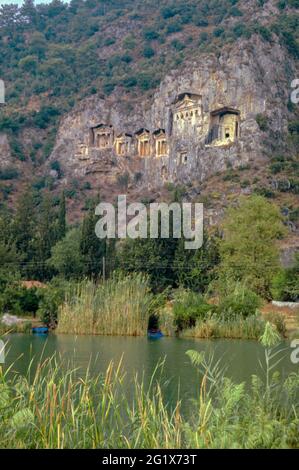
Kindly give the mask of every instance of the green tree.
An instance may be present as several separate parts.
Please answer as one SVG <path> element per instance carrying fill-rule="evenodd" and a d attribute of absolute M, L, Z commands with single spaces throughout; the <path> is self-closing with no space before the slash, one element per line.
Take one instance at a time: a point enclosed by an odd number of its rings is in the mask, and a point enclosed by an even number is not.
<path fill-rule="evenodd" d="M 215 278 L 215 269 L 219 261 L 219 253 L 217 240 L 217 236 L 209 236 L 205 231 L 202 248 L 195 250 L 186 250 L 184 245 L 185 239 L 180 240 L 175 254 L 175 258 L 174 262 L 177 281 L 179 285 L 192 290 L 204 293 L 213 279 Z"/>
<path fill-rule="evenodd" d="M 271 203 L 261 196 L 254 195 L 249 198 L 244 197 L 240 198 L 238 207 L 232 207 L 227 210 L 223 224 L 224 238 L 220 245 L 220 254 L 219 279 L 224 283 L 228 280 L 242 281 L 247 282 L 250 287 L 258 293 L 269 298 L 272 277 L 279 271 L 279 252 L 277 244 L 277 240 L 287 232 L 282 222 L 282 217 L 278 207 Z"/>
<path fill-rule="evenodd" d="M 102 272 L 103 268 L 103 257 L 107 257 L 106 248 L 107 240 L 102 240 L 97 237 L 95 233 L 95 227 L 98 219 L 95 213 L 95 207 L 100 199 L 98 197 L 93 203 L 90 209 L 85 217 L 83 221 L 81 233 L 80 249 L 84 260 L 84 274 L 88 276 L 96 277 Z"/>
<path fill-rule="evenodd" d="M 61 240 L 57 242 L 51 251 L 51 256 L 48 261 L 48 265 L 56 270 L 58 274 L 68 279 L 74 278 L 75 279 L 82 277 L 84 268 L 84 261 L 81 252 L 80 248 L 81 236 L 81 232 L 80 228 L 74 228 L 67 232 L 66 236 Z"/>
<path fill-rule="evenodd" d="M 58 223 L 57 236 L 58 240 L 62 239 L 65 236 L 66 232 L 66 202 L 64 190 L 61 194 L 59 205 L 58 218 Z"/>
<path fill-rule="evenodd" d="M 46 263 L 46 260 L 51 256 L 51 247 L 55 244 L 57 239 L 56 226 L 56 215 L 54 212 L 52 204 L 52 200 L 49 194 L 45 193 L 43 196 L 42 202 L 39 209 L 35 238 L 36 254 L 36 275 L 42 280 L 50 276 L 49 267 Z"/>
<path fill-rule="evenodd" d="M 38 61 L 37 57 L 33 55 L 28 55 L 20 60 L 19 63 L 19 67 L 25 71 L 28 72 L 35 72 L 37 67 Z"/>
<path fill-rule="evenodd" d="M 169 231 L 169 238 L 161 238 L 161 226 L 160 229 L 158 238 L 154 239 L 149 238 L 143 239 L 138 238 L 133 240 L 129 239 L 121 243 L 118 253 L 118 264 L 121 269 L 128 272 L 142 272 L 149 275 L 151 286 L 155 291 L 161 291 L 170 286 L 176 286 L 176 275 L 174 265 L 174 259 L 178 244 L 178 239 L 173 237 L 172 218 L 170 212 Z M 158 223 L 161 225 L 161 217 Z"/>
<path fill-rule="evenodd" d="M 34 243 L 36 232 L 36 214 L 32 190 L 28 188 L 18 199 L 16 212 L 12 226 L 13 237 L 14 237 L 16 249 L 22 260 L 22 267 L 21 271 L 25 277 L 31 274 L 32 262 L 34 258 Z"/>

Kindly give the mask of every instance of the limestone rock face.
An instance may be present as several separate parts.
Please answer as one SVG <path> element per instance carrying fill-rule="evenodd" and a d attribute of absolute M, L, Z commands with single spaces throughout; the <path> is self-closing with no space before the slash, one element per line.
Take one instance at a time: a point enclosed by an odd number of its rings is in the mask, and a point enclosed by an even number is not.
<path fill-rule="evenodd" d="M 5 133 L 0 133 L 0 168 L 2 168 L 8 166 L 11 162 L 11 155 L 9 143 L 7 136 Z"/>
<path fill-rule="evenodd" d="M 117 92 L 106 99 L 94 97 L 82 101 L 61 123 L 50 161 L 59 160 L 68 179 L 97 172 L 113 182 L 117 175 L 126 171 L 132 174 L 138 170 L 143 173 L 145 182 L 149 188 L 158 187 L 166 181 L 181 182 L 203 181 L 214 173 L 225 170 L 228 166 L 237 167 L 253 161 L 257 164 L 283 143 L 287 131 L 288 105 L 291 81 L 296 76 L 295 65 L 278 43 L 267 44 L 254 35 L 251 40 L 226 46 L 219 57 L 212 54 L 203 55 L 200 59 L 185 61 L 181 68 L 170 73 L 164 80 L 150 101 L 141 99 L 130 101 Z M 257 123 L 256 116 L 261 114 L 267 125 L 266 131 L 262 131 Z"/>

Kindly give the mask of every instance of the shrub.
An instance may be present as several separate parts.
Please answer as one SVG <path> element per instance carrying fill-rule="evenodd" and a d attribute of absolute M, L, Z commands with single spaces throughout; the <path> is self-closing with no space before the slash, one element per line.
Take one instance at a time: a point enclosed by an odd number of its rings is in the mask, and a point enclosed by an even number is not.
<path fill-rule="evenodd" d="M 50 163 L 52 164 L 50 165 L 52 170 L 57 171 L 57 172 L 60 177 L 62 173 L 61 170 L 60 162 L 56 160 Z"/>
<path fill-rule="evenodd" d="M 152 29 L 148 29 L 144 31 L 143 35 L 144 39 L 149 41 L 158 39 L 159 37 L 159 33 L 156 31 Z"/>
<path fill-rule="evenodd" d="M 134 76 L 130 76 L 125 78 L 124 78 L 122 82 L 123 86 L 128 89 L 135 87 L 137 84 L 137 78 Z"/>
<path fill-rule="evenodd" d="M 44 323 L 48 325 L 52 326 L 56 325 L 59 307 L 63 302 L 67 291 L 71 289 L 71 284 L 61 281 L 63 280 L 54 279 L 50 285 L 41 292 L 38 310 L 37 309 L 37 314 Z"/>
<path fill-rule="evenodd" d="M 91 183 L 88 181 L 87 181 L 83 183 L 82 188 L 84 190 L 91 190 L 92 188 Z"/>
<path fill-rule="evenodd" d="M 35 314 L 38 308 L 39 298 L 39 294 L 38 289 L 34 288 L 26 289 L 28 288 L 24 287 L 19 283 L 15 283 L 11 284 L 8 284 L 2 293 L 0 299 L 0 305 L 2 311 L 7 311 L 11 313 L 16 315 L 29 314 Z"/>
<path fill-rule="evenodd" d="M 155 52 L 153 48 L 149 46 L 148 46 L 144 48 L 143 52 L 143 56 L 146 58 L 150 58 L 154 56 L 155 54 Z"/>
<path fill-rule="evenodd" d="M 299 134 L 299 120 L 295 120 L 297 121 L 291 121 L 288 125 L 288 129 L 290 134 Z"/>
<path fill-rule="evenodd" d="M 288 301 L 298 301 L 299 297 L 299 256 L 297 253 L 295 265 L 293 267 L 286 269 L 282 269 L 272 278 L 271 293 L 275 300 Z"/>
<path fill-rule="evenodd" d="M 225 31 L 224 28 L 220 27 L 215 29 L 214 28 L 213 35 L 213 36 L 217 38 L 222 36 L 223 35 Z"/>
<path fill-rule="evenodd" d="M 174 8 L 168 7 L 163 7 L 161 10 L 161 14 L 164 19 L 167 19 L 171 18 L 176 15 L 176 10 Z"/>
<path fill-rule="evenodd" d="M 103 90 L 106 95 L 110 95 L 114 90 L 116 85 L 110 81 L 103 84 Z"/>
<path fill-rule="evenodd" d="M 284 170 L 284 166 L 285 166 L 283 162 L 275 162 L 270 165 L 270 170 L 272 174 L 277 174 Z"/>
<path fill-rule="evenodd" d="M 287 332 L 286 326 L 285 319 L 283 314 L 278 312 L 270 312 L 265 315 L 266 320 L 273 324 L 276 328 L 278 332 L 279 333 L 284 337 L 286 334 L 286 330 Z"/>
<path fill-rule="evenodd" d="M 133 60 L 133 59 L 130 55 L 126 54 L 122 56 L 121 59 L 123 62 L 128 63 L 132 62 Z"/>
<path fill-rule="evenodd" d="M 218 311 L 226 317 L 229 318 L 235 316 L 239 316 L 245 318 L 254 315 L 259 307 L 261 306 L 261 298 L 254 292 L 248 288 L 243 285 L 237 283 L 232 291 L 224 296 L 220 301 L 218 308 Z"/>
<path fill-rule="evenodd" d="M 130 181 L 130 176 L 128 172 L 123 173 L 125 174 L 118 175 L 117 180 L 117 184 L 123 189 L 127 189 Z"/>
<path fill-rule="evenodd" d="M 265 132 L 268 128 L 268 120 L 266 116 L 260 113 L 256 115 L 256 121 L 261 131 Z"/>
<path fill-rule="evenodd" d="M 184 49 L 185 49 L 185 45 L 180 41 L 178 39 L 174 39 L 171 43 L 172 47 L 173 47 L 177 50 L 180 51 Z"/>
<path fill-rule="evenodd" d="M 215 307 L 206 303 L 201 295 L 197 294 L 194 292 L 187 290 L 180 289 L 176 292 L 175 297 L 173 303 L 173 307 L 174 321 L 176 326 L 178 330 L 194 327 L 197 319 L 204 318 L 207 314 L 215 309 Z"/>
<path fill-rule="evenodd" d="M 19 172 L 16 168 L 10 167 L 9 168 L 5 168 L 2 170 L 0 170 L 0 180 L 9 180 L 18 178 L 19 174 Z"/>
<path fill-rule="evenodd" d="M 174 21 L 168 25 L 166 30 L 167 34 L 172 34 L 178 32 L 180 32 L 182 29 L 182 27 L 180 23 L 176 21 Z"/>
<path fill-rule="evenodd" d="M 231 8 L 230 12 L 229 12 L 231 16 L 238 17 L 243 16 L 242 10 L 241 12 L 236 6 L 235 6 Z"/>
<path fill-rule="evenodd" d="M 115 44 L 116 41 L 115 38 L 110 38 L 112 37 L 105 39 L 104 44 L 104 46 L 109 46 Z"/>

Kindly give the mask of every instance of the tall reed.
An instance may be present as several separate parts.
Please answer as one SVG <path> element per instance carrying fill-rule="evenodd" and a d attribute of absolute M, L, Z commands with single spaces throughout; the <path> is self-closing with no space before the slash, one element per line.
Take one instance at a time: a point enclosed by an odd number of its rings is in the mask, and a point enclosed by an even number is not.
<path fill-rule="evenodd" d="M 34 374 L 29 365 L 28 376 L 14 374 L 11 379 L 0 370 L 0 448 L 186 448 L 276 448 L 299 447 L 298 421 L 299 407 L 298 396 L 299 374 L 292 374 L 282 382 L 272 375 L 270 386 L 266 387 L 258 377 L 253 376 L 250 390 L 246 390 L 244 383 L 236 384 L 225 377 L 220 366 L 193 352 L 188 353 L 196 367 L 204 367 L 197 400 L 190 401 L 188 416 L 182 412 L 180 399 L 171 408 L 167 403 L 163 384 L 154 372 L 150 385 L 146 386 L 142 378 L 136 376 L 131 385 L 132 393 L 128 394 L 128 386 L 121 364 L 110 363 L 104 375 L 92 377 L 88 369 L 83 377 L 79 371 L 69 366 L 66 372 L 62 370 L 60 357 L 54 356 L 41 363 Z"/>
<path fill-rule="evenodd" d="M 89 281 L 84 281 L 78 284 L 73 292 L 67 294 L 64 304 L 61 306 L 58 317 L 58 332 L 63 333 L 86 334 L 119 335 L 126 335 L 131 336 L 144 335 L 147 333 L 148 323 L 153 303 L 153 297 L 150 291 L 148 281 L 146 277 L 140 274 L 133 274 L 129 275 L 115 274 L 112 278 L 97 285 Z"/>

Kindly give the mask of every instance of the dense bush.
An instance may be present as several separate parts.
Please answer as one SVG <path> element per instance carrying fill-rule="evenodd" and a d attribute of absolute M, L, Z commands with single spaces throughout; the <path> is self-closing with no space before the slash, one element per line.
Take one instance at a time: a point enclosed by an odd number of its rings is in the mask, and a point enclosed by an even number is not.
<path fill-rule="evenodd" d="M 254 292 L 245 286 L 240 284 L 236 284 L 235 286 L 230 286 L 228 293 L 221 298 L 219 303 L 218 310 L 220 314 L 224 315 L 224 317 L 228 318 L 237 316 L 245 318 L 254 315 L 259 307 L 261 306 L 261 298 Z"/>
<path fill-rule="evenodd" d="M 279 334 L 280 334 L 284 337 L 286 334 L 287 329 L 286 328 L 285 318 L 284 315 L 278 312 L 270 312 L 265 315 L 265 319 L 275 326 Z"/>
<path fill-rule="evenodd" d="M 0 295 L 0 310 L 3 312 L 8 312 L 15 315 L 35 314 L 38 308 L 39 301 L 41 293 L 41 289 L 36 289 L 35 287 L 29 288 L 24 287 L 19 283 L 7 284 L 7 285 Z"/>
<path fill-rule="evenodd" d="M 19 174 L 19 172 L 16 168 L 10 167 L 9 168 L 5 168 L 1 170 L 0 171 L 0 180 L 9 180 L 18 178 Z"/>
<path fill-rule="evenodd" d="M 62 304 L 67 293 L 72 287 L 71 284 L 67 283 L 62 279 L 54 279 L 51 284 L 48 285 L 47 288 L 43 289 L 42 294 L 40 298 L 37 314 L 41 320 L 41 321 L 50 326 L 54 327 L 57 322 L 58 310 L 60 305 Z"/>
<path fill-rule="evenodd" d="M 179 289 L 174 295 L 173 306 L 173 312 L 175 324 L 178 330 L 194 327 L 198 318 L 203 319 L 210 312 L 214 311 L 215 307 L 213 305 L 207 304 L 202 296 L 198 294 L 188 290 Z"/>
<path fill-rule="evenodd" d="M 286 301 L 299 301 L 299 255 L 297 253 L 294 266 L 290 268 L 286 269 L 281 269 L 273 279 L 272 282 L 271 291 L 272 295 L 275 300 Z"/>

